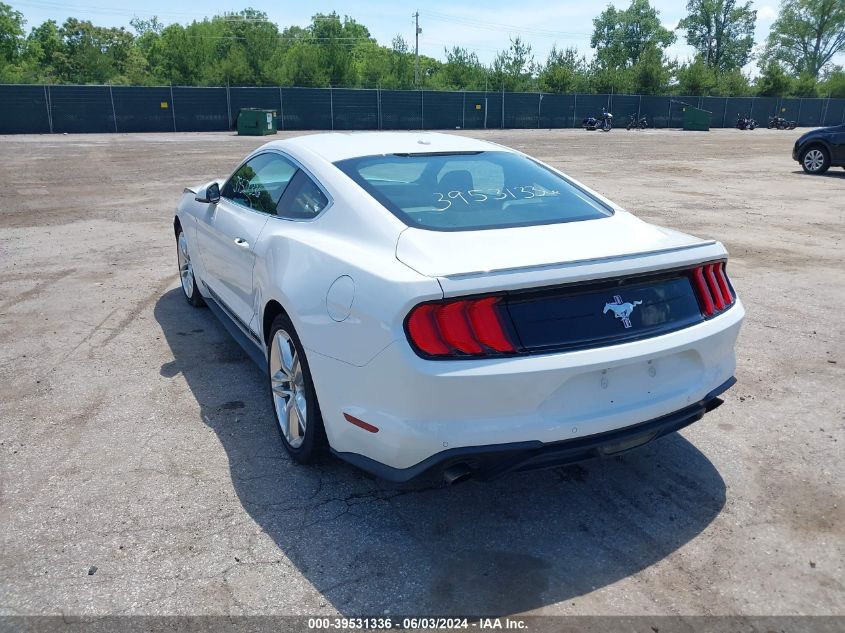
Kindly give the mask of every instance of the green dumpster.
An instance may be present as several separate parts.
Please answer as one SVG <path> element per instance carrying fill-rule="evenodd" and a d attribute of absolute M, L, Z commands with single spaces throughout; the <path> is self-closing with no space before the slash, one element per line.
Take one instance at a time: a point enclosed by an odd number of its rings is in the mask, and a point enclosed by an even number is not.
<path fill-rule="evenodd" d="M 711 119 L 711 112 L 687 105 L 683 109 L 683 130 L 692 131 L 709 131 Z"/>
<path fill-rule="evenodd" d="M 277 120 L 275 110 L 252 108 L 242 108 L 239 113 L 237 120 L 237 127 L 238 135 L 256 136 L 269 135 L 275 135 L 277 132 Z"/>

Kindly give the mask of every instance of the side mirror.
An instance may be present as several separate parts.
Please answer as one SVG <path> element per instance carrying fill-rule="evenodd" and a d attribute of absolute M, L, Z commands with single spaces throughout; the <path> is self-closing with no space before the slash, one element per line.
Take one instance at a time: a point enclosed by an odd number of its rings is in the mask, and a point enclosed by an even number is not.
<path fill-rule="evenodd" d="M 221 197 L 219 185 L 216 181 L 202 188 L 198 189 L 195 196 L 195 200 L 199 202 L 215 204 L 218 203 Z"/>

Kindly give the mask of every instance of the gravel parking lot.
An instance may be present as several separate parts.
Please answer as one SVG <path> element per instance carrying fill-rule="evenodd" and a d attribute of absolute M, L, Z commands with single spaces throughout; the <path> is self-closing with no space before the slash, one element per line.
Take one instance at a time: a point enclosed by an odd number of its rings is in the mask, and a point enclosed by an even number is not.
<path fill-rule="evenodd" d="M 845 339 L 842 307 L 845 302 L 845 171 L 836 167 L 823 177 L 805 176 L 789 154 L 798 131 L 625 132 L 605 134 L 574 130 L 478 131 L 467 134 L 517 147 L 550 162 L 650 221 L 723 241 L 731 254 L 731 277 L 749 312 L 738 347 L 738 385 L 725 395 L 726 404 L 692 427 L 621 458 L 447 488 L 389 487 L 330 457 L 309 468 L 294 465 L 280 448 L 263 376 L 207 310 L 190 309 L 179 290 L 171 217 L 182 188 L 227 173 L 243 155 L 267 140 L 226 134 L 39 136 L 0 136 L 0 487 L 0 614 L 648 614 L 842 614 L 845 601 L 845 432 Z"/>

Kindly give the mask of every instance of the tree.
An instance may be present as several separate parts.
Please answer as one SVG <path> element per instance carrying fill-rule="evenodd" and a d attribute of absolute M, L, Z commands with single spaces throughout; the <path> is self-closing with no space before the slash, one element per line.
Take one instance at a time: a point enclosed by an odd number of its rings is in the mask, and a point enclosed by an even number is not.
<path fill-rule="evenodd" d="M 0 66 L 13 63 L 17 60 L 20 54 L 23 42 L 25 20 L 20 12 L 15 10 L 10 6 L 0 2 Z"/>
<path fill-rule="evenodd" d="M 271 83 L 272 68 L 270 63 L 279 44 L 279 31 L 275 23 L 269 21 L 266 13 L 253 9 L 245 9 L 235 13 L 228 13 L 212 18 L 211 28 L 217 36 L 214 71 L 220 82 L 238 85 L 266 85 Z"/>
<path fill-rule="evenodd" d="M 579 56 L 576 48 L 572 47 L 561 49 L 553 46 L 544 65 L 539 70 L 538 78 L 541 89 L 545 91 L 562 93 L 580 91 L 586 89 L 586 72 L 587 64 L 584 56 Z"/>
<path fill-rule="evenodd" d="M 409 89 L 414 87 L 414 63 L 409 50 L 409 45 L 400 35 L 396 35 L 392 40 L 389 58 L 389 75 L 396 84 L 392 87 L 403 89 Z"/>
<path fill-rule="evenodd" d="M 833 98 L 845 98 L 845 72 L 842 66 L 836 65 L 827 71 L 823 81 L 819 87 L 819 91 L 822 96 Z"/>
<path fill-rule="evenodd" d="M 110 28 L 94 26 L 90 21 L 81 21 L 74 18 L 68 18 L 59 30 L 59 34 L 64 43 L 65 51 L 58 65 L 58 78 L 69 83 L 106 83 L 116 76 L 123 75 L 127 69 L 134 37 L 123 28 Z"/>
<path fill-rule="evenodd" d="M 294 44 L 286 54 L 281 70 L 281 83 L 290 86 L 317 87 L 326 87 L 330 85 L 330 77 L 323 63 L 321 52 L 318 46 L 309 40 L 304 40 Z"/>
<path fill-rule="evenodd" d="M 631 68 L 631 79 L 634 92 L 647 95 L 666 94 L 669 90 L 670 81 L 676 65 L 668 62 L 659 48 L 651 46 L 644 49 L 639 59 Z"/>
<path fill-rule="evenodd" d="M 342 21 L 336 12 L 329 14 L 317 14 L 312 17 L 312 22 L 308 29 L 310 36 L 320 52 L 321 60 L 331 86 L 351 86 L 356 84 L 355 69 L 352 62 L 352 50 L 356 44 L 366 41 L 373 41 L 367 28 L 348 16 L 344 16 Z"/>
<path fill-rule="evenodd" d="M 200 22 L 195 21 L 186 27 L 174 23 L 164 28 L 161 34 L 161 58 L 159 67 L 155 71 L 163 82 L 181 85 L 220 85 L 220 79 L 215 76 L 213 68 L 219 57 L 217 46 L 220 36 L 219 27 L 207 19 Z"/>
<path fill-rule="evenodd" d="M 758 77 L 755 85 L 758 96 L 783 96 L 789 94 L 791 91 L 793 80 L 786 74 L 781 66 L 775 60 L 769 60 Z"/>
<path fill-rule="evenodd" d="M 591 46 L 596 49 L 596 55 L 591 66 L 592 86 L 600 92 L 638 92 L 642 94 L 652 94 L 667 90 L 672 69 L 662 53 L 676 38 L 673 32 L 662 26 L 659 19 L 659 12 L 649 4 L 648 0 L 633 0 L 626 10 L 618 10 L 610 6 L 593 20 L 594 30 L 591 39 Z"/>
<path fill-rule="evenodd" d="M 712 94 L 718 96 L 745 96 L 753 93 L 750 79 L 744 74 L 740 68 L 736 68 L 730 70 L 724 71 L 716 75 L 716 85 Z"/>
<path fill-rule="evenodd" d="M 526 90 L 532 87 L 535 65 L 531 46 L 522 40 L 520 36 L 510 39 L 510 45 L 507 50 L 498 52 L 493 62 L 491 70 L 491 89 L 501 89 L 505 91 L 515 91 Z"/>
<path fill-rule="evenodd" d="M 58 78 L 58 68 L 64 63 L 65 55 L 65 46 L 60 34 L 58 25 L 54 20 L 48 20 L 32 30 L 26 39 L 22 61 L 22 79 L 34 82 L 55 82 Z"/>
<path fill-rule="evenodd" d="M 781 63 L 795 75 L 804 76 L 817 80 L 820 73 L 836 54 L 845 50 L 845 2 L 841 0 L 782 0 L 779 14 L 771 29 L 764 54 L 765 63 L 774 60 Z"/>
<path fill-rule="evenodd" d="M 593 20 L 594 30 L 591 39 L 591 47 L 596 49 L 596 57 L 601 65 L 608 68 L 629 68 L 636 64 L 649 49 L 655 48 L 662 51 L 677 39 L 673 32 L 662 26 L 659 19 L 659 12 L 649 4 L 648 0 L 632 0 L 630 7 L 621 11 L 610 6 Z"/>
<path fill-rule="evenodd" d="M 353 50 L 353 64 L 358 83 L 364 87 L 395 87 L 390 72 L 389 56 L 390 50 L 372 41 L 368 40 L 355 46 Z"/>
<path fill-rule="evenodd" d="M 440 89 L 455 90 L 469 89 L 478 90 L 484 88 L 487 72 L 475 53 L 456 45 L 451 49 L 444 49 L 446 60 L 441 70 L 434 78 L 434 85 Z"/>
<path fill-rule="evenodd" d="M 708 95 L 712 94 L 716 86 L 716 78 L 715 73 L 702 55 L 697 55 L 693 62 L 682 65 L 678 70 L 677 77 L 678 83 L 675 92 L 681 95 Z"/>
<path fill-rule="evenodd" d="M 751 8 L 751 1 L 738 6 L 736 0 L 690 0 L 687 4 L 688 15 L 680 21 L 678 28 L 686 30 L 686 42 L 695 48 L 706 66 L 718 72 L 741 68 L 748 63 L 754 43 L 754 31 L 756 19 L 756 11 Z"/>

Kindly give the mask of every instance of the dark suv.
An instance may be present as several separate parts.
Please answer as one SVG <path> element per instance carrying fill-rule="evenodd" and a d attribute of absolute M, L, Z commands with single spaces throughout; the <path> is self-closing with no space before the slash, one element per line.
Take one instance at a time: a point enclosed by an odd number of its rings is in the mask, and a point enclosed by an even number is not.
<path fill-rule="evenodd" d="M 845 166 L 845 124 L 836 126 L 816 129 L 806 133 L 797 139 L 792 151 L 792 158 L 800 163 L 805 172 L 811 174 L 821 174 L 827 171 L 830 166 Z"/>

